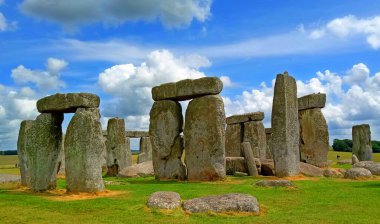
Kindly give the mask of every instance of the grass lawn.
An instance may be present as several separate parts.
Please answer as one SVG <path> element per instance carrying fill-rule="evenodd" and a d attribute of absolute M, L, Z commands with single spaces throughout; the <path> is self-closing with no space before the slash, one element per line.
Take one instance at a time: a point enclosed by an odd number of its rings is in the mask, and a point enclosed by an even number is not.
<path fill-rule="evenodd" d="M 334 179 L 324 178 L 315 178 L 311 180 L 302 180 L 294 181 L 295 188 L 264 188 L 251 185 L 263 177 L 255 179 L 250 177 L 229 177 L 226 181 L 197 183 L 193 182 L 157 181 L 152 177 L 144 178 L 123 179 L 106 177 L 105 179 L 109 184 L 105 187 L 112 192 L 119 192 L 119 195 L 108 197 L 98 197 L 93 199 L 65 201 L 56 199 L 63 199 L 68 196 L 51 193 L 33 194 L 21 189 L 15 184 L 6 184 L 0 185 L 0 208 L 4 211 L 0 213 L 0 223 L 110 223 L 240 223 L 328 223 L 380 223 L 380 178 L 364 181 L 356 181 L 339 178 Z M 210 214 L 187 214 L 180 209 L 172 211 L 153 210 L 146 208 L 145 204 L 149 195 L 156 191 L 175 191 L 179 193 L 183 200 L 201 196 L 230 193 L 234 192 L 250 194 L 256 197 L 260 204 L 261 214 L 257 216 L 248 216 L 244 214 L 226 214 L 222 215 Z M 65 180 L 61 179 L 58 182 L 58 189 L 65 189 Z M 341 159 L 350 158 L 350 154 L 340 153 Z M 7 165 L 0 156 L 1 166 Z M 14 160 L 10 160 L 8 165 L 13 164 Z M 335 154 L 329 155 L 332 159 Z M 375 160 L 379 160 L 377 154 Z"/>

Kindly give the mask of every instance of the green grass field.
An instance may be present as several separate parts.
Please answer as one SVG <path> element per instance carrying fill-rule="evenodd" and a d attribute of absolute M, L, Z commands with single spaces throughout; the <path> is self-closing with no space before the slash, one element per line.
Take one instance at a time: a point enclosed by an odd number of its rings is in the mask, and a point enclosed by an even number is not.
<path fill-rule="evenodd" d="M 117 196 L 84 200 L 66 201 L 60 201 L 52 200 L 54 195 L 50 193 L 34 194 L 19 190 L 18 186 L 14 184 L 0 185 L 0 208 L 4 211 L 0 213 L 0 223 L 167 223 L 300 223 L 380 223 L 380 178 L 366 181 L 355 181 L 342 179 L 316 178 L 312 180 L 302 180 L 294 181 L 295 188 L 264 188 L 251 185 L 262 178 L 240 177 L 230 177 L 224 182 L 208 182 L 198 183 L 192 182 L 158 181 L 151 177 L 145 178 L 122 179 L 106 177 L 105 180 L 111 182 L 106 188 L 112 192 L 122 192 Z M 249 194 L 257 197 L 260 204 L 261 214 L 257 216 L 248 216 L 241 214 L 218 215 L 214 214 L 187 214 L 180 209 L 172 212 L 148 209 L 145 205 L 148 196 L 155 191 L 177 191 L 184 200 L 202 196 L 236 192 Z M 0 156 L 1 166 L 13 164 L 15 157 L 6 162 Z M 58 185 L 60 189 L 65 189 L 65 181 L 60 178 Z M 336 162 L 336 154 L 332 154 L 328 157 Z M 339 153 L 342 159 L 349 155 Z"/>

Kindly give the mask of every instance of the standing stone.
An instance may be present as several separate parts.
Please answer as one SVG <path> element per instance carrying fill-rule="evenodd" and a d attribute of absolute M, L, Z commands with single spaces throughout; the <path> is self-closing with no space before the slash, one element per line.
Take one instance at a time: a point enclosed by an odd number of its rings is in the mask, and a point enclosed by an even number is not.
<path fill-rule="evenodd" d="M 274 160 L 276 176 L 280 177 L 297 175 L 300 171 L 299 164 L 300 155 L 299 154 L 299 123 L 298 118 L 297 95 L 297 88 L 295 79 L 286 73 L 277 75 L 274 90 L 274 94 L 272 112 L 272 151 Z"/>
<path fill-rule="evenodd" d="M 116 176 L 118 172 L 127 167 L 132 165 L 132 156 L 130 148 L 129 142 L 125 136 L 125 124 L 124 119 L 118 118 L 112 118 L 108 120 L 107 131 L 106 149 L 107 151 L 107 169 L 108 167 L 107 175 Z M 111 172 L 112 170 L 117 172 Z"/>
<path fill-rule="evenodd" d="M 65 157 L 64 146 L 64 142 L 65 134 L 62 134 L 61 148 L 60 153 L 58 157 L 57 174 L 62 175 L 66 174 L 65 173 Z"/>
<path fill-rule="evenodd" d="M 250 143 L 248 142 L 245 142 L 241 143 L 242 150 L 244 155 L 249 175 L 254 177 L 258 176 L 258 173 L 255 161 L 251 147 Z"/>
<path fill-rule="evenodd" d="M 253 152 L 253 154 L 255 158 L 266 159 L 266 138 L 265 129 L 263 124 L 262 121 L 252 121 L 244 123 L 244 142 L 249 142 L 251 145 Z"/>
<path fill-rule="evenodd" d="M 186 145 L 185 152 L 186 153 L 185 160 L 188 170 L 188 180 L 202 180 L 206 181 L 211 180 L 220 180 L 224 178 L 226 173 L 225 168 L 225 119 L 224 104 L 222 98 L 218 95 L 210 95 L 193 99 L 189 104 L 186 113 L 186 118 L 184 133 Z"/>
<path fill-rule="evenodd" d="M 272 129 L 270 128 L 265 128 L 266 138 L 266 159 L 273 159 L 272 151 L 271 146 L 272 148 Z"/>
<path fill-rule="evenodd" d="M 38 116 L 31 127 L 26 132 L 26 142 L 25 140 L 26 153 L 28 157 L 28 167 L 30 175 L 30 187 L 32 191 L 44 191 L 50 189 L 55 189 L 56 185 L 56 176 L 58 157 L 61 149 L 62 131 L 61 126 L 63 119 L 63 113 L 58 113 L 54 114 L 48 113 L 43 113 Z"/>
<path fill-rule="evenodd" d="M 68 126 L 65 138 L 65 148 L 66 170 L 66 187 L 68 192 L 97 192 L 104 189 L 104 185 L 102 177 L 102 169 L 101 164 L 102 158 L 102 153 L 105 149 L 100 121 L 100 114 L 98 108 L 78 108 L 71 120 Z"/>
<path fill-rule="evenodd" d="M 186 178 L 186 169 L 185 165 L 181 159 L 183 152 L 183 140 L 180 135 L 182 131 L 183 121 L 181 105 L 177 102 L 169 100 L 164 100 L 155 102 L 150 112 L 150 119 L 149 134 L 151 139 L 153 164 L 156 179 L 180 179 L 182 180 Z"/>
<path fill-rule="evenodd" d="M 300 155 L 301 161 L 315 166 L 322 167 L 327 167 L 327 158 L 329 146 L 329 141 L 328 128 L 327 123 L 322 113 L 320 108 L 314 108 L 312 109 L 300 110 L 298 114 L 299 115 L 300 131 Z"/>
<path fill-rule="evenodd" d="M 241 149 L 240 145 L 243 140 L 243 125 L 238 123 L 239 124 L 228 124 L 226 130 L 226 136 L 225 151 L 226 157 L 238 157 L 242 156 Z"/>
<path fill-rule="evenodd" d="M 150 137 L 141 137 L 140 140 L 139 149 L 140 147 L 140 152 L 138 156 L 137 161 L 138 164 L 144 162 L 153 160 L 152 159 L 152 146 L 151 142 Z"/>
<path fill-rule="evenodd" d="M 361 125 L 357 125 L 352 127 L 352 133 L 353 145 L 352 150 L 353 154 L 355 154 L 360 161 L 371 161 L 372 159 L 372 154 L 371 135 L 370 126 L 367 124 L 363 124 Z"/>
<path fill-rule="evenodd" d="M 33 124 L 35 122 L 31 120 L 25 120 L 21 122 L 20 126 L 18 139 L 17 144 L 17 151 L 19 162 L 19 166 L 21 178 L 21 185 L 24 186 L 28 186 L 29 184 L 29 180 L 30 176 L 28 168 L 28 156 L 26 150 L 26 133 Z"/>

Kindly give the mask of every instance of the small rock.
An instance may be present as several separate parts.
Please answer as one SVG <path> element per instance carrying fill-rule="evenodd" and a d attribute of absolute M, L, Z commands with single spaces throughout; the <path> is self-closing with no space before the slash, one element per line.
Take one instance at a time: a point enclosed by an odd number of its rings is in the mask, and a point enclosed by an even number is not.
<path fill-rule="evenodd" d="M 181 199 L 180 195 L 176 192 L 162 191 L 158 192 L 154 192 L 153 194 L 151 194 L 148 200 L 147 205 L 150 208 L 169 209 L 174 209 L 179 207 L 180 205 L 181 207 Z"/>
<path fill-rule="evenodd" d="M 326 169 L 323 171 L 323 175 L 326 177 L 342 177 L 344 176 L 339 170 L 335 169 Z"/>
<path fill-rule="evenodd" d="M 153 176 L 154 174 L 153 165 L 152 161 L 147 161 L 145 162 L 144 162 L 127 167 L 120 171 L 118 176 L 121 177 L 136 177 Z"/>
<path fill-rule="evenodd" d="M 300 162 L 300 169 L 302 174 L 309 176 L 323 176 L 323 170 L 320 168 L 306 163 Z"/>
<path fill-rule="evenodd" d="M 248 176 L 248 174 L 243 172 L 239 172 L 237 171 L 235 172 L 234 172 L 233 176 L 237 177 L 241 177 Z"/>
<path fill-rule="evenodd" d="M 206 212 L 210 211 L 219 213 L 228 212 L 250 212 L 258 214 L 259 212 L 259 204 L 256 198 L 250 195 L 237 193 L 233 193 L 229 194 L 204 197 L 188 200 L 184 202 L 183 207 L 186 212 L 197 213 Z"/>
<path fill-rule="evenodd" d="M 350 179 L 360 179 L 371 178 L 372 176 L 371 172 L 368 170 L 364 168 L 352 168 L 348 170 L 347 170 L 344 177 Z"/>
<path fill-rule="evenodd" d="M 359 160 L 355 154 L 353 154 L 352 157 L 352 165 L 354 165 L 359 162 Z"/>
<path fill-rule="evenodd" d="M 292 182 L 288 180 L 262 180 L 255 183 L 257 186 L 268 187 L 288 187 L 293 186 Z"/>

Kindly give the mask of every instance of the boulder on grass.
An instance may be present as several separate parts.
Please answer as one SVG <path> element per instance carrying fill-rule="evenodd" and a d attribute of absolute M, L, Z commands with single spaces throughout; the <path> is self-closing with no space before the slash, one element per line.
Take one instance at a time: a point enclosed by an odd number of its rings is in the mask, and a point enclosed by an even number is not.
<path fill-rule="evenodd" d="M 147 205 L 149 208 L 168 209 L 175 209 L 181 206 L 181 199 L 180 195 L 176 192 L 165 191 L 161 191 L 159 192 L 155 192 L 151 194 L 148 200 Z"/>
<path fill-rule="evenodd" d="M 127 167 L 120 171 L 118 175 L 120 177 L 137 177 L 154 176 L 154 172 L 153 165 L 152 161 L 147 161 L 145 162 L 144 162 Z"/>
<path fill-rule="evenodd" d="M 301 173 L 307 176 L 323 176 L 323 170 L 320 168 L 316 166 L 301 162 L 300 163 L 300 167 Z"/>
<path fill-rule="evenodd" d="M 292 182 L 288 180 L 262 180 L 255 183 L 257 186 L 268 187 L 288 187 L 293 186 Z"/>
<path fill-rule="evenodd" d="M 327 177 L 331 177 L 335 178 L 338 177 L 342 177 L 345 175 L 337 169 L 333 169 L 329 168 L 331 169 L 325 169 L 323 172 L 323 176 Z"/>
<path fill-rule="evenodd" d="M 348 170 L 347 170 L 344 177 L 348 179 L 364 179 L 371 178 L 372 176 L 371 172 L 368 170 L 364 168 L 352 168 Z"/>
<path fill-rule="evenodd" d="M 380 176 L 380 163 L 376 163 L 372 161 L 360 161 L 362 162 L 355 163 L 353 167 L 356 168 L 364 168 L 368 170 L 374 175 Z"/>

